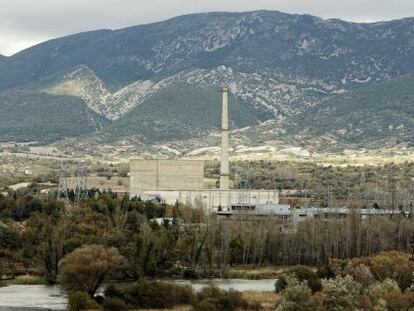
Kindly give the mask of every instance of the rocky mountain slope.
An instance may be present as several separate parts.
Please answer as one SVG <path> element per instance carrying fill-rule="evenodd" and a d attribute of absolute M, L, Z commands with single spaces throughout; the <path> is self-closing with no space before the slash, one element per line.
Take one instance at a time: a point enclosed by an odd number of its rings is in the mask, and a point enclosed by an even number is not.
<path fill-rule="evenodd" d="M 378 148 L 404 143 L 414 147 L 414 92 L 413 88 L 414 82 L 414 75 L 408 75 L 400 78 L 364 88 L 357 89 L 325 100 L 317 107 L 308 108 L 304 113 L 291 119 L 288 128 L 291 135 L 296 135 L 309 142 L 317 138 L 320 143 L 334 147 L 338 145 L 354 144 L 361 146 L 370 146 L 374 145 Z"/>
<path fill-rule="evenodd" d="M 259 11 L 242 13 L 211 13 L 182 16 L 158 23 L 127 28 L 119 30 L 102 30 L 78 34 L 49 41 L 14 55 L 0 70 L 13 69 L 7 77 L 0 77 L 0 88 L 22 85 L 34 79 L 83 64 L 87 66 L 112 88 L 118 88 L 139 80 L 155 80 L 194 68 L 214 68 L 224 65 L 240 72 L 273 74 L 296 80 L 322 81 L 330 85 L 357 85 L 361 83 L 386 79 L 413 71 L 413 18 L 389 22 L 369 24 L 358 24 L 335 20 L 325 20 L 307 15 L 291 15 L 278 12 Z"/>
<path fill-rule="evenodd" d="M 220 127 L 221 113 L 221 104 L 220 95 L 215 88 L 201 87 L 197 87 L 184 83 L 180 82 L 170 84 L 164 87 L 153 95 L 147 98 L 124 117 L 113 122 L 108 128 L 103 131 L 108 137 L 116 138 L 131 137 L 139 133 L 142 139 L 149 142 L 154 141 L 164 141 L 166 136 L 171 140 L 180 140 L 194 137 L 209 136 L 212 128 L 218 129 Z M 256 125 L 261 123 L 260 114 L 254 109 L 248 110 L 249 106 L 242 100 L 234 96 L 230 96 L 231 105 L 229 109 L 231 116 L 231 127 L 235 128 Z"/>
<path fill-rule="evenodd" d="M 283 135 L 286 141 L 299 141 L 305 137 L 343 133 L 343 141 L 352 142 L 362 137 L 355 134 L 356 125 L 369 119 L 379 106 L 376 86 L 391 80 L 390 88 L 404 82 L 400 77 L 414 73 L 414 18 L 379 23 L 359 24 L 336 20 L 324 20 L 310 15 L 292 15 L 279 12 L 258 11 L 241 13 L 213 13 L 185 15 L 162 22 L 116 30 L 101 30 L 72 35 L 43 43 L 7 58 L 0 58 L 0 92 L 7 92 L 8 97 L 0 97 L 0 109 L 11 105 L 10 94 L 28 92 L 35 97 L 42 96 L 46 107 L 65 98 L 68 108 L 80 111 L 88 111 L 94 121 L 84 128 L 80 127 L 73 135 L 86 134 L 97 135 L 112 140 L 134 137 L 149 141 L 164 141 L 209 135 L 218 129 L 219 115 L 220 86 L 229 85 L 231 95 L 233 128 L 248 127 L 235 133 L 250 142 L 264 141 Z M 350 96 L 355 102 L 361 95 L 368 98 L 364 106 L 355 104 L 346 124 L 337 122 L 333 113 L 323 113 L 327 104 L 334 109 L 338 104 L 346 115 L 347 106 L 343 103 Z M 379 119 L 381 129 L 387 127 L 395 117 L 384 110 L 383 117 Z M 26 107 L 7 116 L 19 126 L 19 115 L 26 112 Z M 25 136 L 14 136 L 4 128 L 0 133 L 0 138 L 19 139 Z M 365 135 L 374 135 L 372 139 L 379 139 L 378 132 L 366 131 Z M 389 96 L 390 107 L 396 104 L 394 96 Z M 59 133 L 51 135 L 56 139 L 64 138 Z M 326 123 L 332 126 L 323 126 L 325 133 L 320 132 L 321 126 Z M 52 124 L 60 122 L 58 117 Z M 89 127 L 94 122 L 99 125 Z"/>
<path fill-rule="evenodd" d="M 67 95 L 81 97 L 89 108 L 111 120 L 116 120 L 129 113 L 135 106 L 139 106 L 144 100 L 173 85 L 178 84 L 188 85 L 186 91 L 189 96 L 199 88 L 216 88 L 217 94 L 211 94 L 211 101 L 215 101 L 219 97 L 218 93 L 221 85 L 229 86 L 231 93 L 244 102 L 247 107 L 254 113 L 261 113 L 264 118 L 276 118 L 295 114 L 299 112 L 305 107 L 314 105 L 327 94 L 337 93 L 325 86 L 319 86 L 308 83 L 302 83 L 292 84 L 255 73 L 251 74 L 237 72 L 230 68 L 222 66 L 209 70 L 199 69 L 179 73 L 159 81 L 145 80 L 137 81 L 111 93 L 102 80 L 98 78 L 94 72 L 86 66 L 82 65 L 64 74 L 54 76 L 34 86 L 44 92 L 56 95 Z"/>

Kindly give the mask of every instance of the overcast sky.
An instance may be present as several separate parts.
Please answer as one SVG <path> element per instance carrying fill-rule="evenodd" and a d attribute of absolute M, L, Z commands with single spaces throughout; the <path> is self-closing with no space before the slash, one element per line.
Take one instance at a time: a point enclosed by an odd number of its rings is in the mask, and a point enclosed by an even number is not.
<path fill-rule="evenodd" d="M 0 54 L 9 55 L 32 45 L 49 39 L 83 31 L 105 28 L 118 28 L 157 21 L 183 14 L 199 12 L 224 11 L 277 10 L 292 13 L 307 13 L 326 18 L 339 18 L 351 21 L 368 22 L 414 16 L 414 0 L 0 0 Z"/>

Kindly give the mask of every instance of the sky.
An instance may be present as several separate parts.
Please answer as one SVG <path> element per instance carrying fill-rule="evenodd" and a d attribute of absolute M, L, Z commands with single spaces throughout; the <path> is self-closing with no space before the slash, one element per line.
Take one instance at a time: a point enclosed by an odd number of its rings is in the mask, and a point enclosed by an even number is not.
<path fill-rule="evenodd" d="M 289 13 L 310 14 L 325 18 L 339 18 L 350 21 L 359 22 L 370 22 L 395 19 L 414 16 L 414 0 L 271 0 L 0 0 L 0 54 L 9 56 L 23 49 L 47 40 L 79 32 L 105 28 L 114 29 L 164 20 L 178 15 L 201 12 L 222 11 L 229 11 L 276 10 Z"/>

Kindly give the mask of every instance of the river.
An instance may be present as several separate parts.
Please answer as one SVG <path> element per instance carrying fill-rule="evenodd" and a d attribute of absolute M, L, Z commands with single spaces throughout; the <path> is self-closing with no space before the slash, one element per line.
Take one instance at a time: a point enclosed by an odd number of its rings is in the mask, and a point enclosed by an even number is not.
<path fill-rule="evenodd" d="M 67 302 L 67 296 L 62 292 L 58 286 L 32 285 L 8 285 L 10 286 L 0 287 L 0 311 L 17 310 L 66 310 Z"/>
<path fill-rule="evenodd" d="M 58 286 L 32 285 L 8 285 L 10 286 L 0 287 L 0 311 L 31 310 L 29 311 L 60 310 L 66 310 L 67 304 L 67 297 L 65 293 L 61 291 Z M 273 291 L 275 280 L 252 280 L 230 279 L 211 279 L 207 280 L 171 280 L 167 281 L 177 284 L 181 284 L 190 285 L 197 291 L 206 286 L 213 285 L 225 290 L 232 288 L 238 291 Z"/>

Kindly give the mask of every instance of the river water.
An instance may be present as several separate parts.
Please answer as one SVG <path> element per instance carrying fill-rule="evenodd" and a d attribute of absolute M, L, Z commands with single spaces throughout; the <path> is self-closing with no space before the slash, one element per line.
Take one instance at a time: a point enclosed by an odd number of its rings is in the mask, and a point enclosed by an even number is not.
<path fill-rule="evenodd" d="M 65 293 L 61 291 L 58 286 L 32 285 L 8 285 L 10 286 L 0 287 L 0 311 L 31 310 L 29 311 L 60 310 L 66 310 L 67 304 L 67 297 Z M 227 290 L 232 288 L 238 291 L 273 291 L 275 280 L 252 280 L 230 279 L 211 279 L 207 280 L 196 280 L 192 281 L 186 280 L 169 280 L 168 282 L 179 284 L 191 285 L 197 292 L 205 286 L 214 285 L 222 289 Z"/>
<path fill-rule="evenodd" d="M 8 285 L 10 286 L 0 287 L 0 311 L 19 310 L 66 310 L 67 302 L 67 296 L 62 292 L 58 286 L 32 285 Z"/>

